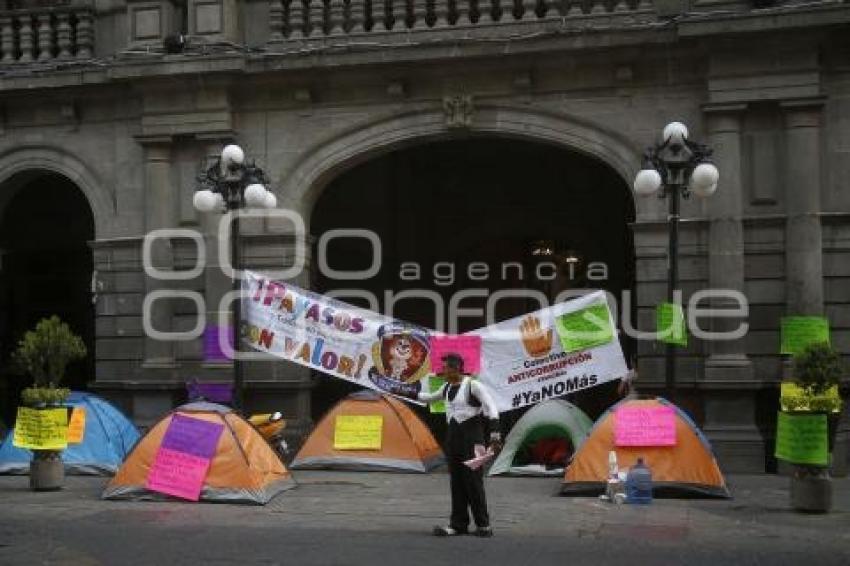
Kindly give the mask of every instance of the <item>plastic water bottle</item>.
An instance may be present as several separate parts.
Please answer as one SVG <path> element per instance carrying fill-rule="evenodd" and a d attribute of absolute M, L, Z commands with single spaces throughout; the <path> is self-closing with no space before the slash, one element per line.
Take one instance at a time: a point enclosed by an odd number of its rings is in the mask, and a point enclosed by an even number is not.
<path fill-rule="evenodd" d="M 620 477 L 619 467 L 617 461 L 617 455 L 615 451 L 610 451 L 608 457 L 608 478 L 606 486 L 605 500 L 615 503 L 622 503 L 625 499 L 624 487 Z"/>
<path fill-rule="evenodd" d="M 609 451 L 608 458 L 608 478 L 609 480 L 618 478 L 619 470 L 616 451 L 611 450 L 613 451 Z"/>
<path fill-rule="evenodd" d="M 629 470 L 626 480 L 626 488 L 627 502 L 633 504 L 648 504 L 652 502 L 652 477 L 650 469 L 644 463 L 642 458 L 638 458 L 636 464 Z"/>

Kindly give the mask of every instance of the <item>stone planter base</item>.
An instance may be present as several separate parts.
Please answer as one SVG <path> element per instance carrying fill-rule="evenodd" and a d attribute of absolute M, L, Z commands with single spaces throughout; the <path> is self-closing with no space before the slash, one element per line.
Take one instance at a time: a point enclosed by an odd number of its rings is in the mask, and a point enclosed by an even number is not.
<path fill-rule="evenodd" d="M 41 451 L 35 451 L 34 457 L 30 464 L 30 488 L 35 491 L 53 491 L 62 489 L 65 475 L 64 470 L 64 464 L 61 458 L 61 452 L 55 451 L 51 451 L 46 454 Z"/>
<path fill-rule="evenodd" d="M 818 473 L 811 473 L 810 468 L 795 466 L 791 478 L 790 495 L 792 508 L 798 511 L 813 513 L 828 513 L 832 507 L 832 483 L 828 471 L 824 469 Z"/>

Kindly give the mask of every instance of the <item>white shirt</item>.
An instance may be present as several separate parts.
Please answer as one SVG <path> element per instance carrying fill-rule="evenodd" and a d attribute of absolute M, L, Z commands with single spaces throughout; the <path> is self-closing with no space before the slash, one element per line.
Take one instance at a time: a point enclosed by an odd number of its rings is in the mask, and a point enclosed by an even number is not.
<path fill-rule="evenodd" d="M 500 417 L 498 409 L 486 386 L 478 381 L 466 376 L 461 382 L 458 390 L 453 400 L 447 398 L 446 392 L 449 384 L 445 384 L 432 393 L 421 391 L 418 395 L 418 401 L 429 402 L 445 399 L 446 403 L 446 418 L 449 423 L 453 418 L 457 423 L 462 423 L 469 419 L 482 413 L 491 420 L 496 420 Z M 470 403 L 471 395 L 480 401 L 480 406 L 475 406 Z"/>

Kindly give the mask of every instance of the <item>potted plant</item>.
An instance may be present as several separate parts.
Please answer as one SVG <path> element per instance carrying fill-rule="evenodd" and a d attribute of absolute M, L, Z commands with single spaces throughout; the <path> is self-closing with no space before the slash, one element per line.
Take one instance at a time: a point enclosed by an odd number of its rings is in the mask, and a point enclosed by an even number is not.
<path fill-rule="evenodd" d="M 827 424 L 827 452 L 832 454 L 841 408 L 841 399 L 837 392 L 844 370 L 841 356 L 826 343 L 816 343 L 810 345 L 794 359 L 794 380 L 801 390 L 802 395 L 783 395 L 780 402 L 784 411 L 794 414 L 825 415 Z M 832 486 L 828 465 L 823 466 L 795 464 L 792 469 L 791 480 L 791 504 L 794 509 L 811 512 L 827 512 L 831 509 L 832 497 Z"/>
<path fill-rule="evenodd" d="M 63 407 L 70 393 L 69 389 L 58 387 L 70 362 L 85 357 L 87 350 L 81 338 L 73 333 L 67 325 L 55 315 L 49 318 L 42 319 L 33 330 L 26 332 L 14 354 L 14 362 L 33 379 L 33 386 L 23 390 L 21 399 L 24 406 L 35 410 L 45 410 Z M 61 450 L 51 449 L 33 449 L 33 459 L 30 466 L 30 487 L 35 490 L 61 489 L 64 479 L 64 466 L 61 459 Z"/>

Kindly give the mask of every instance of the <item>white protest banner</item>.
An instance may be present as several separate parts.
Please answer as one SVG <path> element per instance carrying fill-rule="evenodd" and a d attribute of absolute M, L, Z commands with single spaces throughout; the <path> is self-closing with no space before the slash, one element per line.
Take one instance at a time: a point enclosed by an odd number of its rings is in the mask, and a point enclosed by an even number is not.
<path fill-rule="evenodd" d="M 276 356 L 379 391 L 415 398 L 420 386 L 418 382 L 430 372 L 428 330 L 406 323 L 282 282 L 274 281 L 252 272 L 247 272 L 243 284 L 242 314 L 243 318 L 242 341 L 256 350 Z"/>
<path fill-rule="evenodd" d="M 560 396 L 623 377 L 628 371 L 604 292 L 597 291 L 576 299 L 467 333 L 480 336 L 482 340 L 481 352 L 482 364 L 479 378 L 489 386 L 500 411 L 505 411 L 537 403 L 550 398 Z"/>

